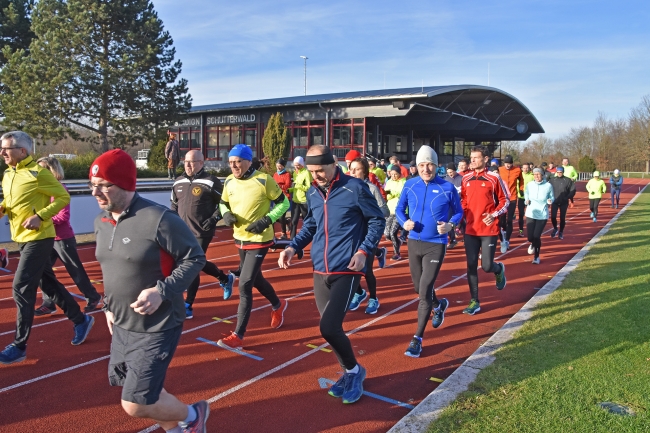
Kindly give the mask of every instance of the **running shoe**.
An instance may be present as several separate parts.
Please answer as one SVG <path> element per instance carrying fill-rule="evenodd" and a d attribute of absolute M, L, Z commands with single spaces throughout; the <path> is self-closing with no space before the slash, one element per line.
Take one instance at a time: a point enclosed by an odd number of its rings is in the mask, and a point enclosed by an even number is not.
<path fill-rule="evenodd" d="M 480 303 L 476 300 L 472 299 L 470 302 L 469 306 L 463 310 L 463 314 L 473 315 L 478 312 L 480 311 Z"/>
<path fill-rule="evenodd" d="M 614 208 L 614 205 L 609 206 L 612 208 Z"/>
<path fill-rule="evenodd" d="M 497 263 L 501 266 L 501 271 L 497 273 L 495 273 L 496 281 L 496 286 L 498 290 L 502 290 L 506 285 L 505 265 L 501 262 Z"/>
<path fill-rule="evenodd" d="M 369 298 L 367 307 L 365 311 L 366 314 L 376 314 L 380 305 L 380 303 L 377 299 L 373 298 Z"/>
<path fill-rule="evenodd" d="M 452 249 L 456 247 L 458 243 L 455 239 L 454 241 L 450 242 L 447 248 L 450 249 Z"/>
<path fill-rule="evenodd" d="M 619 206 L 619 204 L 616 204 L 615 207 L 617 210 Z"/>
<path fill-rule="evenodd" d="M 443 324 L 445 312 L 449 304 L 446 298 L 442 298 L 439 302 L 439 307 L 433 311 L 432 325 L 434 329 L 439 327 Z"/>
<path fill-rule="evenodd" d="M 345 390 L 345 387 L 348 376 L 345 372 L 337 381 L 336 383 L 335 383 L 329 388 L 328 393 L 331 396 L 338 398 L 342 397 L 343 394 Z"/>
<path fill-rule="evenodd" d="M 0 363 L 5 364 L 10 364 L 20 362 L 26 360 L 26 349 L 21 350 L 13 343 L 5 347 L 5 349 L 0 353 Z"/>
<path fill-rule="evenodd" d="M 366 372 L 365 368 L 358 364 L 359 370 L 356 374 L 350 373 L 346 373 L 348 376 L 347 380 L 346 380 L 344 392 L 342 396 L 344 404 L 350 404 L 355 402 L 359 400 L 363 393 L 363 382 L 366 376 Z"/>
<path fill-rule="evenodd" d="M 504 240 L 500 242 L 500 250 L 502 254 L 507 252 L 508 248 L 508 241 Z"/>
<path fill-rule="evenodd" d="M 535 257 L 532 261 L 532 264 L 540 264 L 540 260 L 539 257 Z"/>
<path fill-rule="evenodd" d="M 86 339 L 88 335 L 94 324 L 95 320 L 93 316 L 88 315 L 84 315 L 84 321 L 80 324 L 74 326 L 74 337 L 71 342 L 72 345 L 79 345 L 83 343 Z"/>
<path fill-rule="evenodd" d="M 235 332 L 231 332 L 231 335 L 225 338 L 218 340 L 217 345 L 226 349 L 241 350 L 243 347 L 243 341 Z"/>
<path fill-rule="evenodd" d="M 186 319 L 191 319 L 194 317 L 193 314 L 193 309 L 191 305 L 187 303 L 185 303 L 185 307 Z"/>
<path fill-rule="evenodd" d="M 594 212 L 591 212 L 590 214 L 590 218 L 594 218 Z"/>
<path fill-rule="evenodd" d="M 8 251 L 6 248 L 2 248 L 1 250 L 0 248 L 0 267 L 5 268 L 7 268 L 9 262 L 9 258 Z"/>
<path fill-rule="evenodd" d="M 529 246 L 527 251 L 529 255 L 532 255 L 533 254 L 535 249 L 533 245 L 532 246 L 532 242 Z"/>
<path fill-rule="evenodd" d="M 392 256 L 391 260 L 394 261 L 398 261 L 402 259 L 401 255 L 400 254 L 396 254 Z"/>
<path fill-rule="evenodd" d="M 366 291 L 362 289 L 362 293 L 361 294 L 357 293 L 355 293 L 350 304 L 348 308 L 348 310 L 353 311 L 357 310 L 362 302 L 366 299 L 367 295 Z"/>
<path fill-rule="evenodd" d="M 45 305 L 41 305 L 41 306 L 36 309 L 35 308 L 34 315 L 35 317 L 39 317 L 49 315 L 55 314 L 57 310 L 56 311 L 56 306 L 51 308 Z"/>
<path fill-rule="evenodd" d="M 100 296 L 99 300 L 88 302 L 87 304 L 84 308 L 84 313 L 89 313 L 95 311 L 100 308 L 101 302 L 102 304 L 102 297 Z"/>
<path fill-rule="evenodd" d="M 206 424 L 209 416 L 210 410 L 209 405 L 206 401 L 202 400 L 192 405 L 195 410 L 197 414 L 197 418 L 192 422 L 186 426 L 182 428 L 183 433 L 207 433 Z"/>
<path fill-rule="evenodd" d="M 558 238 L 559 240 L 563 240 L 564 239 L 563 236 L 563 232 L 559 232 L 558 234 Z"/>
<path fill-rule="evenodd" d="M 283 319 L 284 313 L 287 308 L 288 304 L 288 300 L 280 299 L 281 306 L 276 310 L 272 310 L 271 315 L 271 327 L 275 329 L 280 328 L 283 323 Z"/>
<path fill-rule="evenodd" d="M 228 300 L 231 296 L 232 294 L 232 290 L 235 279 L 235 275 L 231 273 L 230 272 L 227 276 L 227 281 L 224 283 L 220 282 L 219 284 L 223 289 L 223 298 L 224 300 Z"/>
<path fill-rule="evenodd" d="M 524 237 L 524 233 L 523 230 L 519 230 L 519 234 L 518 237 Z"/>
<path fill-rule="evenodd" d="M 411 341 L 408 348 L 407 349 L 403 354 L 409 357 L 416 358 L 420 357 L 420 355 L 422 351 L 422 346 L 421 339 L 418 338 L 414 336 Z"/>
<path fill-rule="evenodd" d="M 597 222 L 597 218 L 595 217 L 593 217 L 593 221 L 594 223 Z"/>
<path fill-rule="evenodd" d="M 386 263 L 387 251 L 388 250 L 384 247 L 378 249 L 381 251 L 381 255 L 377 257 L 378 264 L 379 268 L 384 268 Z"/>
<path fill-rule="evenodd" d="M 550 238 L 555 238 L 555 237 L 558 232 L 558 231 L 555 227 L 552 231 L 550 236 L 552 237 Z"/>

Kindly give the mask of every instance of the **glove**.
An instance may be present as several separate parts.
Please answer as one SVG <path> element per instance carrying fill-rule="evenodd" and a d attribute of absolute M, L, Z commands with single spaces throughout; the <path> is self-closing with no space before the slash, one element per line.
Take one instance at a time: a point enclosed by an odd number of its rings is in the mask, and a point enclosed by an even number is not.
<path fill-rule="evenodd" d="M 231 227 L 237 222 L 237 218 L 230 212 L 226 212 L 223 216 L 223 220 L 226 225 L 230 227 Z"/>
<path fill-rule="evenodd" d="M 204 221 L 203 222 L 201 226 L 204 231 L 208 232 L 214 229 L 218 221 L 218 219 L 214 217 L 210 217 Z"/>
<path fill-rule="evenodd" d="M 264 216 L 264 217 L 248 225 L 245 230 L 248 232 L 255 234 L 262 234 L 266 228 L 268 228 L 272 223 L 272 219 L 268 216 Z"/>

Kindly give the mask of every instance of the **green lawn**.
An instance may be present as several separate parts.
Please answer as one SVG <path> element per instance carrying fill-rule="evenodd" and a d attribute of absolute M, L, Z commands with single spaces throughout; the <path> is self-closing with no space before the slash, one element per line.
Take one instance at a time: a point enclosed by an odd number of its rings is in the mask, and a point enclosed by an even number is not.
<path fill-rule="evenodd" d="M 536 311 L 534 317 L 523 326 L 513 339 L 499 350 L 495 362 L 480 373 L 476 381 L 429 428 L 430 432 L 636 432 L 650 431 L 649 409 L 650 405 L 650 193 L 646 192 L 633 204 L 600 241 L 594 245 L 581 264 Z M 614 402 L 630 407 L 637 416 L 615 415 L 599 407 L 600 402 Z"/>

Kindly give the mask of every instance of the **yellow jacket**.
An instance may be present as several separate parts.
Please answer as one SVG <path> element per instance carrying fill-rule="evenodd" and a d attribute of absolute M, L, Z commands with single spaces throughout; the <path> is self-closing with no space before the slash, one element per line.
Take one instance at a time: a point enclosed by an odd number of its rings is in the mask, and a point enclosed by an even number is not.
<path fill-rule="evenodd" d="M 48 169 L 42 167 L 34 161 L 32 157 L 28 156 L 17 164 L 15 168 L 10 166 L 5 172 L 2 182 L 4 199 L 0 204 L 9 220 L 12 240 L 21 243 L 55 237 L 55 230 L 51 218 L 54 216 L 70 202 L 70 195 Z M 25 229 L 22 224 L 25 220 L 34 215 L 38 215 L 42 221 L 40 228 L 36 230 Z"/>

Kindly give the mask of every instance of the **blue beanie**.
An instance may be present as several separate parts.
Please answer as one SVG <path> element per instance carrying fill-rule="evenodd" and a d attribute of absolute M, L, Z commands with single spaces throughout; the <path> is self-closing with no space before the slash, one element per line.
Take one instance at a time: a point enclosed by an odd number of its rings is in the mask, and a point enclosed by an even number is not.
<path fill-rule="evenodd" d="M 242 144 L 236 144 L 230 151 L 228 155 L 230 157 L 237 157 L 244 160 L 252 161 L 253 156 L 252 151 L 248 145 Z"/>

